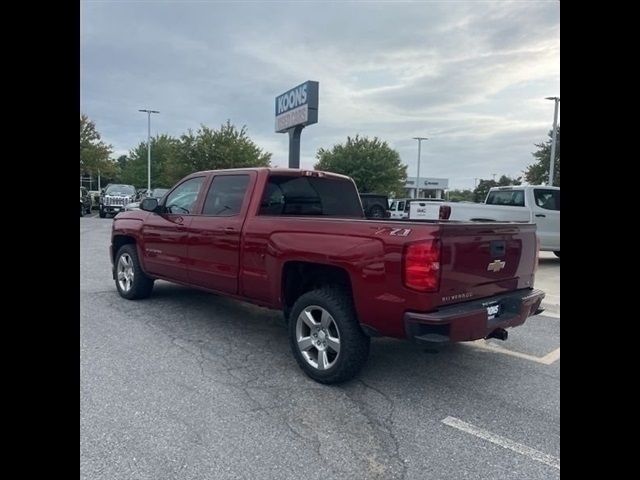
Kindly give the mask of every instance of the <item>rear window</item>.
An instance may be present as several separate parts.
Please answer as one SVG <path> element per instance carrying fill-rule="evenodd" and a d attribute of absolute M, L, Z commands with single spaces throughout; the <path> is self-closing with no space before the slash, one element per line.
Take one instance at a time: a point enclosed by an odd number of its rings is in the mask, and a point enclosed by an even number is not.
<path fill-rule="evenodd" d="M 486 200 L 486 204 L 497 205 L 513 206 L 524 207 L 524 190 L 502 190 L 490 192 Z"/>
<path fill-rule="evenodd" d="M 272 175 L 269 179 L 261 202 L 259 215 L 326 216 L 349 217 L 360 218 L 364 217 L 359 196 L 352 182 L 345 180 L 331 178 Z"/>

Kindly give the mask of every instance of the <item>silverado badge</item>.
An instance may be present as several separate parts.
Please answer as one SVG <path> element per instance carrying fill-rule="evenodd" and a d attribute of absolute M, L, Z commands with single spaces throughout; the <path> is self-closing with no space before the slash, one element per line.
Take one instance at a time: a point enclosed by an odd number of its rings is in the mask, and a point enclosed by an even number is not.
<path fill-rule="evenodd" d="M 489 263 L 487 267 L 487 271 L 490 271 L 497 272 L 504 268 L 507 262 L 498 260 L 494 260 L 493 262 Z"/>

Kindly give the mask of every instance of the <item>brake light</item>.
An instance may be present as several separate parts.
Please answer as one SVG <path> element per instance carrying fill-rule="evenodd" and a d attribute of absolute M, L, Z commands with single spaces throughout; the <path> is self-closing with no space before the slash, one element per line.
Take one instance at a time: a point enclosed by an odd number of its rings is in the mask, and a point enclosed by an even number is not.
<path fill-rule="evenodd" d="M 440 240 L 433 240 L 405 245 L 404 256 L 404 283 L 406 287 L 423 292 L 430 292 L 437 291 L 439 287 L 440 275 L 440 253 L 441 255 Z"/>
<path fill-rule="evenodd" d="M 439 209 L 439 219 L 442 220 L 447 220 L 450 218 L 451 212 L 451 207 L 447 205 L 441 205 Z"/>

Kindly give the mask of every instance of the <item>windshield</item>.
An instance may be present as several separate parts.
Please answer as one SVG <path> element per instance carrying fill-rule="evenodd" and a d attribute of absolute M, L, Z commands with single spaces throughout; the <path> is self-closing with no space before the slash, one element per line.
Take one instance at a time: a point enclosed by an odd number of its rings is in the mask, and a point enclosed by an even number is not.
<path fill-rule="evenodd" d="M 116 185 L 111 185 L 106 189 L 105 194 L 108 195 L 112 195 L 116 196 L 117 195 L 122 196 L 135 195 L 135 188 L 130 185 L 124 185 L 114 184 Z"/>

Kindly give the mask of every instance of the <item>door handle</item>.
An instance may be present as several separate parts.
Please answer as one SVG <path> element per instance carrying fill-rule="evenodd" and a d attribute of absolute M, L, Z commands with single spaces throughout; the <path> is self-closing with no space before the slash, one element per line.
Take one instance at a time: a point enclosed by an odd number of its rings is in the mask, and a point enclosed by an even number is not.
<path fill-rule="evenodd" d="M 236 233 L 236 229 L 232 227 L 225 227 L 223 230 L 224 233 L 227 234 L 232 234 Z"/>
<path fill-rule="evenodd" d="M 537 214 L 534 216 L 539 217 L 545 217 L 546 219 L 546 215 L 542 214 Z"/>

